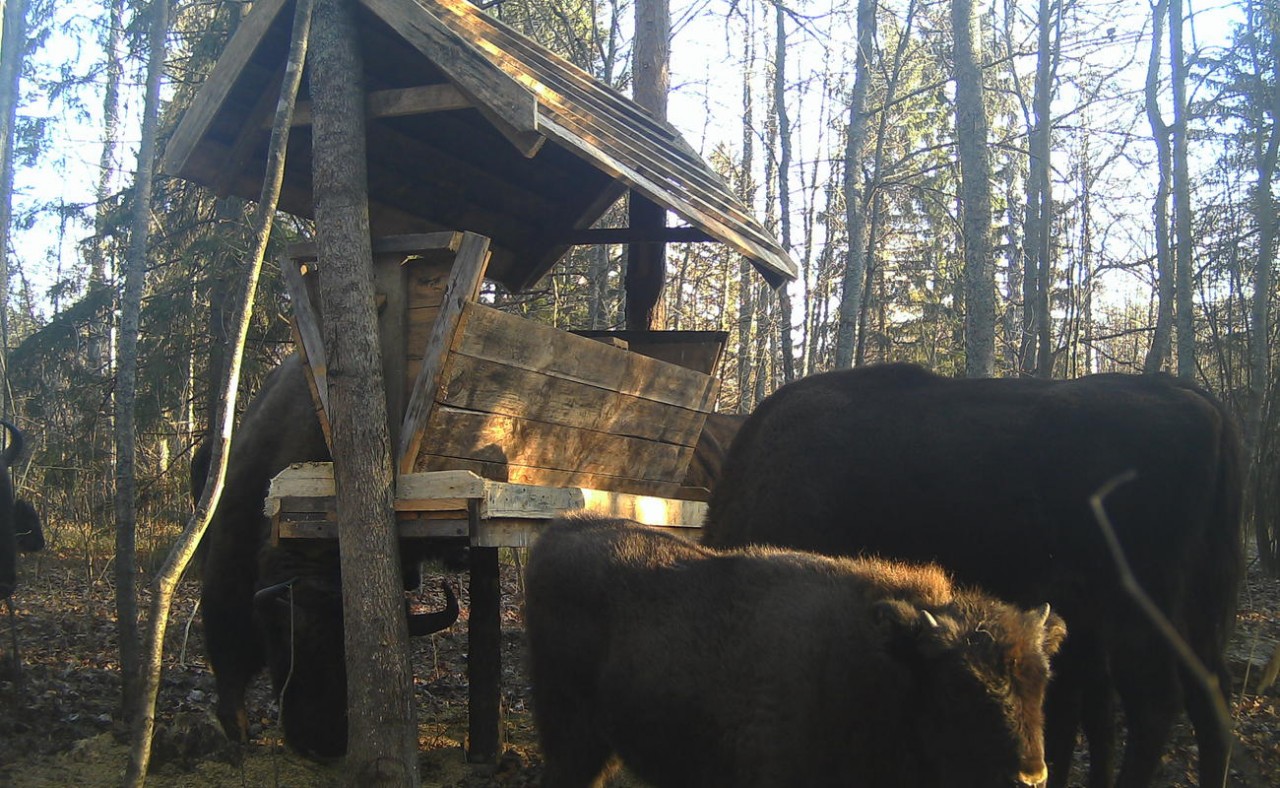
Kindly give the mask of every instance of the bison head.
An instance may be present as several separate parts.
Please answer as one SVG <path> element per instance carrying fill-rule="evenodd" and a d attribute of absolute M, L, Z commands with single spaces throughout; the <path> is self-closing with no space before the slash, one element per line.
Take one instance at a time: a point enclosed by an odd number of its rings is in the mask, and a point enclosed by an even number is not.
<path fill-rule="evenodd" d="M 876 612 L 881 626 L 888 630 L 895 655 L 910 669 L 918 707 L 914 710 L 922 769 L 929 774 L 928 783 L 955 786 L 1041 786 L 1047 779 L 1043 737 L 1043 702 L 1050 675 L 1049 661 L 1067 634 L 1064 622 L 1045 605 L 1033 611 L 1021 611 L 977 594 L 960 594 L 953 603 L 929 611 L 896 600 L 878 604 Z"/>
<path fill-rule="evenodd" d="M 340 757 L 345 751 L 347 732 L 342 596 L 336 561 L 299 562 L 296 554 L 280 548 L 268 548 L 264 563 L 275 571 L 261 576 L 272 579 L 290 576 L 261 590 L 255 598 L 255 618 L 265 646 L 268 668 L 278 697 L 286 742 L 302 754 L 316 758 Z M 295 571 L 281 572 L 286 564 Z"/>
<path fill-rule="evenodd" d="M 279 581 L 260 589 L 255 598 L 255 617 L 266 648 L 267 663 L 280 704 L 285 737 L 290 746 L 305 756 L 321 759 L 339 757 L 345 753 L 347 741 L 347 705 L 342 591 L 336 551 L 329 545 L 307 553 L 305 548 L 268 547 L 264 551 L 260 577 Z M 407 624 L 411 635 L 429 634 L 450 627 L 459 616 L 459 607 L 452 587 L 442 582 L 447 604 L 443 611 L 409 615 Z"/>

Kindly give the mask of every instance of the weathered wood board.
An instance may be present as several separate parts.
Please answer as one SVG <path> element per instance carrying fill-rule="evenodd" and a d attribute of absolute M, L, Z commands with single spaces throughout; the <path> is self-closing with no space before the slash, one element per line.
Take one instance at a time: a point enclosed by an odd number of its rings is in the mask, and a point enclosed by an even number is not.
<path fill-rule="evenodd" d="M 468 538 L 475 547 L 528 546 L 547 522 L 566 513 L 581 511 L 630 519 L 648 525 L 666 527 L 693 534 L 705 518 L 706 505 L 701 502 L 615 492 L 587 488 L 513 484 L 493 481 L 466 471 L 451 470 L 400 475 L 395 502 L 399 535 L 406 538 Z M 332 463 L 304 463 L 290 466 L 273 479 L 265 506 L 276 539 L 338 537 Z M 476 531 L 470 529 L 470 506 L 475 505 Z"/>
<path fill-rule="evenodd" d="M 716 395 L 716 382 L 710 375 L 531 322 L 476 303 L 466 303 L 459 316 L 413 469 L 420 471 L 466 468 L 496 480 L 534 484 L 600 485 L 608 489 L 662 495 L 676 494 L 692 457 L 693 448 Z"/>

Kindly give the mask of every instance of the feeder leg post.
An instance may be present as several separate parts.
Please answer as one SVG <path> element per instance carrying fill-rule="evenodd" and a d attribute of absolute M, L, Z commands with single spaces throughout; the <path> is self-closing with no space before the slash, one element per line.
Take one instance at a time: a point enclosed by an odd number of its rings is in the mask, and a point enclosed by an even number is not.
<path fill-rule="evenodd" d="M 500 753 L 501 709 L 500 699 L 501 673 L 501 639 L 500 596 L 498 547 L 478 547 L 473 545 L 470 549 L 470 611 L 468 629 L 469 730 L 467 757 L 471 763 L 495 763 Z"/>

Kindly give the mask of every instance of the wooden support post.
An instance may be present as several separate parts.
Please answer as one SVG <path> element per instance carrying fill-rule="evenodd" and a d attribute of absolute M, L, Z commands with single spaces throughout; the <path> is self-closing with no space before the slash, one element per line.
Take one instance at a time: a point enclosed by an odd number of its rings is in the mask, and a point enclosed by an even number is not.
<path fill-rule="evenodd" d="M 468 632 L 469 729 L 467 757 L 471 763 L 495 763 L 501 752 L 501 627 L 498 547 L 470 547 L 470 608 Z M 471 501 L 469 507 L 473 533 L 478 526 L 479 515 L 478 502 Z"/>
<path fill-rule="evenodd" d="M 388 430 L 394 450 L 400 443 L 400 431 L 407 400 L 406 368 L 406 349 L 407 341 L 406 308 L 408 296 L 408 278 L 403 262 L 406 256 L 402 253 L 380 253 L 374 253 L 374 276 L 375 290 L 380 303 L 378 318 L 382 355 L 383 380 L 387 397 Z"/>
<path fill-rule="evenodd" d="M 445 360 L 454 341 L 465 304 L 475 300 L 479 293 L 490 255 L 489 249 L 490 239 L 467 231 L 463 236 L 447 283 L 442 305 L 423 353 L 423 360 L 406 408 L 403 424 L 399 431 L 399 448 L 397 464 L 400 473 L 412 473 L 430 412 L 436 396 Z"/>

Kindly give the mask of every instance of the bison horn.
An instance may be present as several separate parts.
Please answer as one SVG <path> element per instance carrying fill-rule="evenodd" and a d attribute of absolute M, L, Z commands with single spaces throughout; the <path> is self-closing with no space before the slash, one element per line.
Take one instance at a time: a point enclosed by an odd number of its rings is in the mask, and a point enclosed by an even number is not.
<path fill-rule="evenodd" d="M 923 619 L 924 619 L 931 629 L 936 629 L 940 628 L 940 625 L 936 618 L 927 610 L 921 608 L 920 612 Z"/>
<path fill-rule="evenodd" d="M 1051 611 L 1049 603 L 1044 603 L 1033 610 L 1032 615 L 1038 626 L 1043 626 L 1047 623 Z"/>
<path fill-rule="evenodd" d="M 298 577 L 294 577 L 287 580 L 258 590 L 254 595 L 254 601 L 255 605 L 259 605 L 289 588 L 297 581 Z"/>
<path fill-rule="evenodd" d="M 0 420 L 0 424 L 8 431 L 10 435 L 8 445 L 0 458 L 6 466 L 12 466 L 21 455 L 24 443 L 24 438 L 20 430 L 13 424 L 5 420 Z"/>

